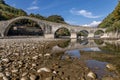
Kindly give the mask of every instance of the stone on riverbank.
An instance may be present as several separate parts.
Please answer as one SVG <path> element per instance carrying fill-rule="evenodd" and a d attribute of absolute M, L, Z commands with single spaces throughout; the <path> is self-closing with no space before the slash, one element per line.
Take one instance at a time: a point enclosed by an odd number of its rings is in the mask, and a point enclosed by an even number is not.
<path fill-rule="evenodd" d="M 94 79 L 98 78 L 97 77 L 97 75 L 91 71 L 87 74 L 87 77 Z"/>

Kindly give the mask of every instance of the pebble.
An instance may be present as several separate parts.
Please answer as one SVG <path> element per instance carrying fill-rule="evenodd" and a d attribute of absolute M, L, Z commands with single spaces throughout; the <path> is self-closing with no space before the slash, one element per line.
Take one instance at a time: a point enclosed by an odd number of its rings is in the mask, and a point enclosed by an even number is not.
<path fill-rule="evenodd" d="M 11 76 L 11 73 L 9 72 L 5 72 L 6 76 Z"/>
<path fill-rule="evenodd" d="M 30 78 L 30 80 L 36 80 L 36 76 L 35 75 L 31 75 Z"/>
<path fill-rule="evenodd" d="M 45 78 L 45 80 L 52 80 L 52 77 L 47 77 L 49 78 Z"/>
<path fill-rule="evenodd" d="M 4 75 L 1 71 L 0 76 L 1 77 L 5 76 Z"/>
<path fill-rule="evenodd" d="M 93 79 L 96 79 L 97 78 L 96 74 L 91 71 L 87 74 L 87 77 L 89 77 Z"/>
<path fill-rule="evenodd" d="M 1 60 L 4 62 L 7 62 L 8 64 L 9 60 L 10 59 L 6 58 Z"/>
<path fill-rule="evenodd" d="M 36 65 L 37 64 L 33 63 L 32 66 L 35 67 Z"/>
<path fill-rule="evenodd" d="M 22 75 L 23 78 L 25 76 L 29 73 L 26 72 L 25 71 Z"/>
<path fill-rule="evenodd" d="M 27 77 L 23 77 L 19 80 L 29 80 Z"/>
<path fill-rule="evenodd" d="M 14 69 L 13 71 L 12 69 L 12 73 L 14 73 L 18 72 L 18 69 Z"/>
<path fill-rule="evenodd" d="M 31 59 L 36 60 L 38 59 L 38 56 L 35 56 Z"/>
<path fill-rule="evenodd" d="M 3 80 L 10 80 L 5 76 L 3 76 Z"/>
<path fill-rule="evenodd" d="M 45 57 L 49 57 L 50 55 L 50 53 L 48 53 L 44 54 Z"/>
<path fill-rule="evenodd" d="M 110 70 L 116 70 L 116 67 L 115 66 L 111 64 L 107 64 L 106 67 L 107 68 Z"/>
<path fill-rule="evenodd" d="M 46 72 L 50 72 L 52 71 L 48 68 L 44 68 L 46 67 L 42 68 L 41 68 L 38 70 L 36 71 L 39 73 L 43 71 Z"/>

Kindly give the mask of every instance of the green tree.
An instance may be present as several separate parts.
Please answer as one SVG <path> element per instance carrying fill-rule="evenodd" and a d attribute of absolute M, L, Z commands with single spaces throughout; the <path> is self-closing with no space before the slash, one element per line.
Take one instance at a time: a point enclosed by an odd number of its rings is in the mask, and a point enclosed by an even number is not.
<path fill-rule="evenodd" d="M 57 37 L 64 36 L 70 36 L 70 33 L 68 29 L 64 28 L 62 28 L 58 29 L 55 33 L 56 38 Z"/>
<path fill-rule="evenodd" d="M 60 23 L 65 23 L 64 20 L 64 18 L 58 15 L 52 15 L 48 17 L 47 20 L 50 21 Z"/>
<path fill-rule="evenodd" d="M 5 4 L 5 1 L 4 0 L 0 0 L 0 4 Z"/>
<path fill-rule="evenodd" d="M 120 1 L 118 4 L 111 14 L 108 15 L 102 22 L 99 26 L 101 28 L 107 28 L 106 32 L 117 32 L 115 31 L 120 32 L 120 25 L 119 27 L 120 23 Z"/>

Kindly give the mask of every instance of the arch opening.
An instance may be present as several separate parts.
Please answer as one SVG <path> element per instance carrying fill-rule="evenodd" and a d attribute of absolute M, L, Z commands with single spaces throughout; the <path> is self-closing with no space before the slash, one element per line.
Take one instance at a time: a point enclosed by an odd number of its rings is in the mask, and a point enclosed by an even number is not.
<path fill-rule="evenodd" d="M 55 38 L 70 38 L 71 34 L 69 30 L 67 28 L 61 27 L 63 28 L 59 28 L 58 31 L 57 29 L 54 35 Z"/>
<path fill-rule="evenodd" d="M 13 22 L 9 25 L 7 30 L 5 31 L 4 35 L 7 36 L 43 36 L 44 34 L 43 30 L 42 30 L 41 26 L 38 25 L 37 22 L 33 21 L 34 20 L 24 19 L 21 19 L 17 20 Z"/>
<path fill-rule="evenodd" d="M 78 31 L 77 36 L 78 40 L 79 38 L 82 39 L 83 38 L 84 39 L 88 37 L 89 32 L 87 30 L 83 30 L 79 32 Z"/>
<path fill-rule="evenodd" d="M 94 34 L 94 38 L 99 38 L 104 35 L 104 31 L 102 30 L 97 30 Z"/>

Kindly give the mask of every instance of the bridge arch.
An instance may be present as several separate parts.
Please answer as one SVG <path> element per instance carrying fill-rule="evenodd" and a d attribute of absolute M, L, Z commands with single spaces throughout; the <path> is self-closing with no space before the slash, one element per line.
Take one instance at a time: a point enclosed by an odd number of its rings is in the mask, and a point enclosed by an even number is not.
<path fill-rule="evenodd" d="M 77 33 L 77 38 L 87 38 L 89 33 L 87 30 L 82 30 L 78 32 Z"/>
<path fill-rule="evenodd" d="M 98 30 L 100 29 L 96 30 L 94 33 L 94 36 L 95 38 L 99 38 L 104 35 L 105 32 L 102 30 Z"/>
<path fill-rule="evenodd" d="M 70 38 L 71 34 L 70 30 L 68 28 L 64 27 L 61 27 L 57 29 L 54 33 L 54 38 Z"/>
<path fill-rule="evenodd" d="M 43 32 L 43 35 L 46 29 L 44 28 L 49 26 L 47 25 L 38 19 L 30 17 L 22 16 L 24 17 L 18 17 L 8 21 L 6 26 L 5 29 L 4 33 L 2 34 L 5 36 L 7 36 L 8 33 L 13 24 L 20 20 L 29 20 L 34 22 L 39 26 L 39 30 L 40 28 Z"/>

